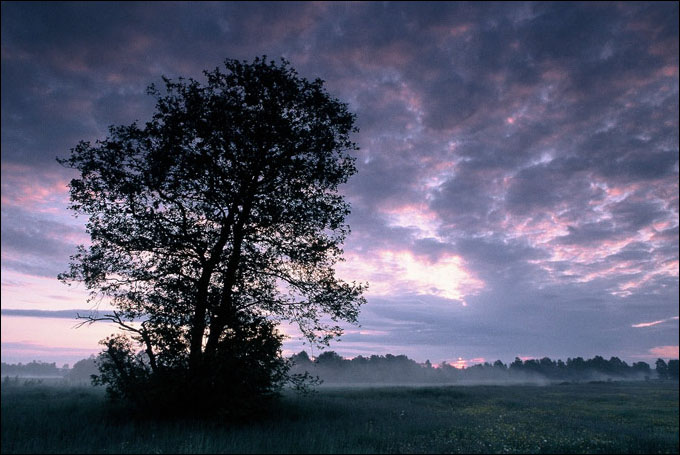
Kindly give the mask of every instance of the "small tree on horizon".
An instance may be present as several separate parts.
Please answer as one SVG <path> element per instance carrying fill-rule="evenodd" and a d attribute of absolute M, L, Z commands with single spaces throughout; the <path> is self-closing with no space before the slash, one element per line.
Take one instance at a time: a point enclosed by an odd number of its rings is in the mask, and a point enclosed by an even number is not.
<path fill-rule="evenodd" d="M 92 242 L 71 257 L 70 270 L 58 277 L 65 282 L 84 282 L 93 300 L 107 297 L 116 309 L 109 314 L 85 316 L 86 322 L 111 321 L 126 333 L 104 339 L 98 381 L 108 386 L 111 395 L 121 397 L 150 410 L 176 408 L 241 415 L 241 408 L 255 409 L 262 398 L 273 396 L 287 379 L 288 364 L 281 354 L 282 336 L 276 327 L 282 320 L 295 324 L 310 343 L 324 345 L 342 333 L 339 322 L 356 323 L 365 285 L 338 280 L 332 267 L 343 258 L 341 246 L 350 229 L 344 222 L 350 208 L 337 188 L 357 171 L 351 153 L 358 148 L 350 139 L 355 119 L 345 104 L 327 94 L 320 79 L 309 81 L 299 76 L 284 59 L 278 64 L 263 57 L 252 62 L 225 60 L 225 70 L 205 71 L 206 84 L 191 79 L 165 80 L 164 92 L 150 85 L 148 93 L 156 98 L 156 112 L 147 124 L 110 127 L 108 138 L 95 143 L 81 142 L 60 163 L 81 173 L 70 182 L 71 210 L 88 217 L 87 230 Z"/>
<path fill-rule="evenodd" d="M 666 362 L 662 359 L 660 358 L 659 357 L 655 363 L 656 371 L 658 378 L 663 380 L 668 379 L 668 366 Z"/>

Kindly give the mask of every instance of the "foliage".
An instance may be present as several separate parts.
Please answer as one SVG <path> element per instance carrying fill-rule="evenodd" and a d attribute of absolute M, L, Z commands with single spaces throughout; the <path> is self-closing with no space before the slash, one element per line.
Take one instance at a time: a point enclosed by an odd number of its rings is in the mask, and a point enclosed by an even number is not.
<path fill-rule="evenodd" d="M 148 92 L 157 99 L 155 115 L 144 127 L 133 125 L 111 127 L 107 138 L 96 143 L 80 142 L 61 163 L 80 172 L 80 177 L 70 181 L 71 210 L 88 217 L 87 228 L 92 244 L 72 257 L 70 271 L 59 276 L 63 282 L 84 282 L 94 301 L 107 297 L 117 310 L 110 314 L 85 316 L 87 322 L 110 320 L 130 335 L 105 339 L 98 382 L 108 385 L 112 396 L 135 402 L 142 407 L 159 409 L 169 402 L 181 410 L 235 412 L 234 403 L 255 402 L 276 393 L 286 379 L 287 363 L 281 357 L 281 337 L 276 328 L 280 321 L 294 322 L 309 341 L 322 346 L 341 334 L 340 320 L 355 324 L 365 286 L 336 279 L 333 266 L 341 259 L 341 246 L 350 228 L 343 222 L 350 209 L 337 188 L 356 172 L 351 152 L 357 148 L 348 136 L 355 130 L 354 117 L 344 104 L 328 95 L 320 79 L 310 82 L 298 76 L 286 61 L 268 63 L 263 56 L 250 63 L 226 59 L 225 70 L 205 71 L 206 84 L 191 79 L 165 80 L 164 92 L 151 85 Z M 182 392 L 190 383 L 191 394 Z"/>

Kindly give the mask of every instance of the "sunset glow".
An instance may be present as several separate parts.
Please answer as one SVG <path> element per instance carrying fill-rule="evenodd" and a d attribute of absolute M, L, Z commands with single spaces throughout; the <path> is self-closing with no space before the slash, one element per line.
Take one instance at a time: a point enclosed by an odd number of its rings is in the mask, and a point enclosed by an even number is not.
<path fill-rule="evenodd" d="M 357 279 L 363 277 L 370 282 L 369 295 L 388 296 L 402 293 L 413 294 L 432 295 L 460 302 L 464 306 L 468 305 L 465 301 L 466 296 L 477 294 L 484 286 L 483 282 L 476 278 L 464 267 L 463 260 L 460 256 L 448 255 L 432 260 L 414 255 L 409 251 L 395 251 L 383 250 L 377 252 L 376 256 L 371 258 L 363 258 L 351 257 L 346 264 L 338 268 L 342 276 L 346 276 L 350 279 Z"/>

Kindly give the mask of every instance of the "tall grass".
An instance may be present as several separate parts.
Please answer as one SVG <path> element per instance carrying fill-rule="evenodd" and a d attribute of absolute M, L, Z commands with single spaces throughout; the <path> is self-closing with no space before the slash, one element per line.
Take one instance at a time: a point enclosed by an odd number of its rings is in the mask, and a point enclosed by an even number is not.
<path fill-rule="evenodd" d="M 2 385 L 2 453 L 678 453 L 678 383 L 655 383 L 651 382 L 530 386 L 427 387 L 419 388 L 398 387 L 352 389 L 326 388 L 310 396 L 287 395 L 272 409 L 270 418 L 255 424 L 228 425 L 217 422 L 191 420 L 155 421 L 133 419 L 122 409 L 108 405 L 101 390 L 82 387 L 66 387 Z"/>

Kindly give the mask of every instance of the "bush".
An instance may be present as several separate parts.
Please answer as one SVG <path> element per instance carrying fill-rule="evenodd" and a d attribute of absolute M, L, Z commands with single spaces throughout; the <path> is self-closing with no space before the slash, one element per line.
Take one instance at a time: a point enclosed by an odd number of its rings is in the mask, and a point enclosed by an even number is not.
<path fill-rule="evenodd" d="M 187 362 L 159 363 L 153 369 L 145 352 L 135 353 L 130 339 L 122 335 L 112 336 L 101 342 L 106 348 L 97 360 L 100 373 L 94 376 L 93 384 L 105 386 L 110 399 L 131 403 L 138 415 L 210 417 L 217 415 L 228 420 L 244 420 L 262 416 L 273 398 L 277 397 L 282 386 L 290 379 L 297 380 L 288 376 L 289 362 L 281 356 L 282 336 L 276 331 L 273 322 L 252 314 L 240 313 L 220 341 L 216 357 L 204 360 L 199 370 L 190 370 Z"/>

